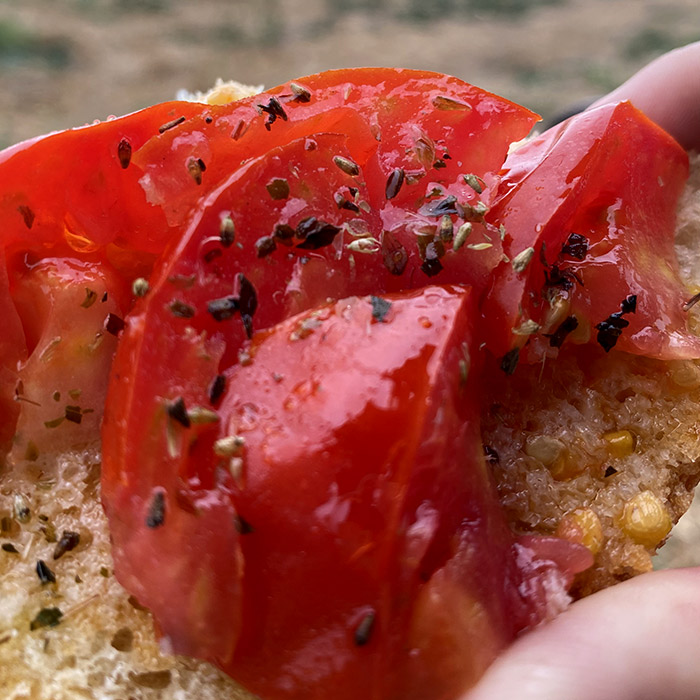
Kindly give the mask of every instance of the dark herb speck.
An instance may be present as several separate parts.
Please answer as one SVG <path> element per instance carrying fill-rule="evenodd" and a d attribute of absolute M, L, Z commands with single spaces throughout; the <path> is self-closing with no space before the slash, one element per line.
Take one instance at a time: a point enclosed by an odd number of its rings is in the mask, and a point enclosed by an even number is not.
<path fill-rule="evenodd" d="M 209 388 L 209 400 L 212 405 L 216 405 L 222 397 L 226 387 L 226 380 L 225 375 L 219 374 L 213 380 Z"/>
<path fill-rule="evenodd" d="M 274 200 L 284 200 L 288 198 L 290 194 L 290 189 L 288 181 L 282 178 L 275 178 L 266 184 L 266 188 L 270 196 Z"/>
<path fill-rule="evenodd" d="M 148 510 L 147 516 L 145 521 L 148 528 L 154 529 L 162 526 L 165 521 L 165 511 L 166 507 L 165 500 L 165 494 L 161 491 L 157 491 L 154 495 Z"/>
<path fill-rule="evenodd" d="M 274 236 L 265 236 L 258 239 L 255 243 L 256 252 L 258 258 L 264 258 L 276 250 L 276 242 Z"/>
<path fill-rule="evenodd" d="M 239 515 L 236 515 L 234 523 L 236 530 L 240 535 L 245 535 L 253 533 L 254 529 L 249 522 Z"/>
<path fill-rule="evenodd" d="M 553 333 L 548 335 L 551 347 L 561 348 L 567 336 L 577 328 L 579 324 L 578 319 L 572 315 L 566 318 Z"/>
<path fill-rule="evenodd" d="M 501 369 L 508 375 L 512 375 L 515 371 L 518 365 L 520 349 L 516 347 L 507 352 L 503 357 L 501 361 Z"/>
<path fill-rule="evenodd" d="M 443 199 L 426 203 L 420 208 L 419 213 L 426 216 L 436 217 L 440 217 L 446 214 L 460 214 L 460 210 L 458 206 L 457 199 L 454 195 L 449 195 Z"/>
<path fill-rule="evenodd" d="M 223 321 L 231 318 L 238 311 L 238 299 L 232 296 L 213 300 L 208 302 L 207 309 L 208 311 L 216 321 Z"/>
<path fill-rule="evenodd" d="M 42 559 L 37 561 L 36 568 L 36 572 L 39 579 L 42 585 L 56 582 L 56 577 L 54 573 L 47 565 Z"/>
<path fill-rule="evenodd" d="M 64 554 L 76 548 L 80 542 L 80 537 L 79 533 L 72 531 L 66 531 L 64 530 L 58 542 L 57 543 L 53 553 L 53 559 L 56 560 L 60 559 Z"/>
<path fill-rule="evenodd" d="M 180 116 L 164 124 L 159 127 L 159 133 L 162 134 L 167 131 L 177 126 L 185 121 L 185 116 Z"/>
<path fill-rule="evenodd" d="M 607 353 L 615 346 L 623 330 L 629 325 L 629 321 L 623 318 L 623 314 L 634 313 L 636 310 L 636 295 L 630 295 L 622 301 L 620 311 L 614 313 L 594 327 L 598 330 L 597 341 Z"/>
<path fill-rule="evenodd" d="M 191 424 L 187 411 L 183 397 L 179 397 L 173 401 L 168 403 L 167 408 L 168 416 L 184 427 L 189 428 Z"/>
<path fill-rule="evenodd" d="M 385 188 L 385 194 L 387 201 L 397 196 L 405 180 L 405 171 L 401 168 L 395 168 L 388 177 Z"/>
<path fill-rule="evenodd" d="M 266 105 L 260 103 L 258 106 L 262 112 L 266 113 L 267 117 L 264 125 L 268 132 L 271 128 L 271 125 L 275 123 L 278 117 L 279 118 L 286 122 L 288 118 L 286 113 L 279 100 L 275 96 L 271 97 Z"/>
<path fill-rule="evenodd" d="M 580 261 L 584 259 L 588 251 L 588 240 L 585 236 L 572 232 L 563 246 L 561 252 L 562 254 Z"/>
<path fill-rule="evenodd" d="M 120 332 L 125 328 L 125 323 L 123 319 L 115 314 L 109 313 L 106 318 L 104 324 L 104 329 L 109 333 L 115 336 L 118 336 Z M 105 301 L 104 297 L 102 301 Z"/>
<path fill-rule="evenodd" d="M 119 142 L 117 148 L 117 156 L 120 163 L 122 169 L 128 168 L 131 159 L 132 151 L 132 147 L 128 139 L 122 138 Z"/>
<path fill-rule="evenodd" d="M 296 230 L 297 237 L 303 239 L 301 243 L 297 244 L 297 249 L 315 250 L 332 244 L 336 236 L 341 229 L 329 223 L 319 220 L 314 217 L 309 217 L 300 222 Z"/>
<path fill-rule="evenodd" d="M 376 617 L 376 613 L 372 610 L 365 615 L 356 628 L 354 635 L 354 641 L 357 646 L 364 646 L 370 641 L 374 627 Z"/>
<path fill-rule="evenodd" d="M 85 297 L 81 304 L 81 308 L 89 308 L 94 304 L 97 299 L 97 292 L 87 287 L 85 289 Z"/>
<path fill-rule="evenodd" d="M 391 302 L 383 298 L 375 296 L 371 296 L 372 316 L 375 321 L 380 322 L 384 322 L 391 307 Z"/>
<path fill-rule="evenodd" d="M 29 206 L 25 205 L 19 205 L 17 208 L 18 212 L 20 213 L 27 228 L 31 229 L 33 225 L 35 219 L 35 215 L 33 210 Z"/>
<path fill-rule="evenodd" d="M 63 614 L 59 608 L 55 607 L 49 608 L 42 608 L 30 624 L 30 630 L 33 631 L 40 628 L 50 628 L 55 627 L 59 624 Z"/>

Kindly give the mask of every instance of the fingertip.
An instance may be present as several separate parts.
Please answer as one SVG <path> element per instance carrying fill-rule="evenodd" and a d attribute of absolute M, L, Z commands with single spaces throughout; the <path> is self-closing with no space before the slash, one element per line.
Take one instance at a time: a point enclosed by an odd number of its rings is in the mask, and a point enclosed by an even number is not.
<path fill-rule="evenodd" d="M 700 697 L 700 665 L 696 659 L 700 646 L 700 568 L 652 573 L 624 583 L 575 603 L 557 619 L 523 636 L 491 666 L 482 680 L 463 700 L 495 700 L 516 697 L 520 700 L 589 700 L 600 698 L 611 700 L 638 700 L 667 697 L 682 700 Z"/>

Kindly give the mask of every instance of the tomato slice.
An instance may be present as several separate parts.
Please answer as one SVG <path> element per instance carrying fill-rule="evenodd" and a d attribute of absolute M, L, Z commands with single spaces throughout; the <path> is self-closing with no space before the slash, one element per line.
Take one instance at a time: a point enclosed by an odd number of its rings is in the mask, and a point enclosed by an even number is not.
<path fill-rule="evenodd" d="M 159 137 L 159 129 L 178 117 L 189 117 L 202 111 L 203 105 L 170 101 L 127 116 L 49 135 L 13 146 L 0 154 L 0 211 L 3 221 L 2 243 L 5 248 L 17 246 L 22 249 L 44 254 L 49 249 L 55 257 L 62 254 L 84 255 L 100 251 L 119 268 L 137 251 L 159 254 L 170 233 L 161 209 L 148 205 L 139 182 L 140 174 L 131 162 L 134 153 L 148 140 Z"/>
<path fill-rule="evenodd" d="M 140 173 L 131 165 L 130 156 L 177 116 L 188 116 L 201 111 L 202 105 L 167 103 L 121 118 L 45 136 L 18 144 L 0 153 L 0 212 L 4 224 L 0 238 L 0 289 L 5 321 L 0 349 L 0 447 L 4 452 L 12 445 L 12 459 L 35 455 L 39 445 L 61 449 L 70 445 L 69 434 L 81 444 L 90 434 L 95 439 L 107 381 L 111 340 L 93 355 L 85 350 L 109 313 L 123 316 L 129 308 L 132 279 L 150 272 L 154 261 L 173 233 L 161 209 L 149 205 L 139 182 Z M 86 398 L 95 414 L 86 414 L 80 425 L 66 420 L 55 430 L 47 430 L 43 424 L 57 422 L 66 406 L 86 406 Z M 47 341 L 61 337 L 50 362 L 30 356 L 42 333 L 54 333 Z M 90 311 L 80 306 L 85 299 L 85 288 L 100 289 L 98 302 Z M 68 391 L 84 393 L 80 402 L 69 398 Z M 58 403 L 51 398 L 56 391 L 62 395 Z M 100 302 L 106 291 L 110 302 Z M 83 337 L 90 327 L 90 340 Z M 102 317 L 89 322 L 91 315 Z M 77 421 L 77 413 L 67 413 Z"/>
<path fill-rule="evenodd" d="M 81 446 L 98 436 L 107 387 L 107 380 L 123 317 L 130 304 L 130 294 L 124 294 L 122 281 L 109 268 L 68 258 L 45 258 L 33 264 L 13 264 L 9 280 L 12 304 L 22 322 L 22 347 L 25 353 L 13 376 L 12 390 L 19 411 L 16 422 L 9 425 L 14 434 L 8 459 L 11 463 L 24 459 L 33 461 L 45 454 Z"/>
<path fill-rule="evenodd" d="M 597 340 L 608 351 L 611 347 L 662 359 L 699 357 L 700 339 L 689 333 L 683 305 L 688 295 L 680 280 L 673 244 L 676 204 L 688 174 L 688 157 L 674 140 L 627 102 L 585 112 L 518 149 L 507 159 L 498 197 L 487 218 L 506 226 L 505 249 L 510 262 L 500 264 L 494 273 L 491 291 L 484 307 L 484 317 L 489 329 L 487 342 L 496 355 L 503 356 L 530 340 L 531 357 L 541 356 L 547 347 L 558 347 L 567 337 L 577 343 Z M 544 335 L 534 339 L 528 333 L 528 325 L 541 328 Z"/>
<path fill-rule="evenodd" d="M 453 183 L 461 173 L 473 173 L 483 178 L 501 167 L 509 144 L 525 136 L 538 117 L 528 110 L 453 77 L 431 72 L 384 68 L 358 68 L 328 71 L 312 75 L 230 105 L 212 106 L 162 137 L 150 141 L 134 155 L 134 163 L 144 171 L 143 183 L 151 202 L 163 206 L 172 224 L 183 221 L 201 195 L 201 187 L 215 187 L 241 164 L 280 145 L 317 132 L 338 132 L 346 134 L 354 162 L 364 169 L 374 208 L 384 204 L 389 179 L 396 170 L 403 171 L 391 188 L 394 205 L 414 204 L 429 191 Z M 199 163 L 201 178 L 192 176 Z M 347 116 L 351 112 L 360 119 Z"/>
<path fill-rule="evenodd" d="M 514 540 L 504 520 L 484 462 L 479 440 L 477 356 L 473 353 L 474 294 L 461 288 L 431 287 L 404 295 L 344 299 L 300 314 L 256 335 L 244 348 L 249 359 L 222 372 L 223 392 L 209 424 L 199 423 L 203 405 L 212 410 L 210 391 L 217 372 L 217 340 L 186 329 L 176 355 L 168 357 L 171 378 L 143 396 L 143 386 L 131 383 L 127 366 L 152 365 L 172 338 L 154 339 L 145 324 L 131 325 L 124 342 L 105 422 L 103 498 L 112 529 L 116 573 L 154 613 L 172 649 L 212 660 L 255 693 L 272 698 L 326 698 L 331 687 L 335 698 L 406 698 L 451 697 L 474 682 L 494 656 L 525 624 L 542 619 L 547 605 L 527 594 Z M 157 528 L 151 521 L 156 495 L 161 493 Z M 190 369 L 190 383 L 181 384 L 181 366 Z M 123 441 L 125 423 L 135 440 Z M 528 580 L 540 580 L 533 568 Z"/>

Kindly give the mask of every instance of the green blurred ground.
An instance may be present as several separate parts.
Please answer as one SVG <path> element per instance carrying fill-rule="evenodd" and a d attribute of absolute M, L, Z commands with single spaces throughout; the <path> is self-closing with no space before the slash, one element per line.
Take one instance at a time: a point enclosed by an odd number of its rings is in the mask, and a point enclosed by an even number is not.
<path fill-rule="evenodd" d="M 522 103 L 547 115 L 570 102 L 609 90 L 658 53 L 700 37 L 700 9 L 696 0 L 29 0 L 1 0 L 0 5 L 0 146 L 49 130 L 61 128 L 128 111 L 173 97 L 179 88 L 204 89 L 220 77 L 270 85 L 327 68 L 370 64 L 426 68 L 451 73 Z"/>

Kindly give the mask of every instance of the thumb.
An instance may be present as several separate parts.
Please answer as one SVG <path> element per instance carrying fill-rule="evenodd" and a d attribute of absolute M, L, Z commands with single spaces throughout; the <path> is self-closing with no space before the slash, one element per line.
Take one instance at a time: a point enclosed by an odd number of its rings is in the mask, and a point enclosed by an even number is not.
<path fill-rule="evenodd" d="M 508 698 L 524 700 L 639 700 L 665 698 L 680 700 L 700 699 L 700 568 L 650 573 L 618 585 L 575 603 L 555 620 L 521 637 L 491 666 L 482 680 L 463 700 L 502 700 Z"/>

